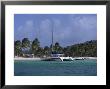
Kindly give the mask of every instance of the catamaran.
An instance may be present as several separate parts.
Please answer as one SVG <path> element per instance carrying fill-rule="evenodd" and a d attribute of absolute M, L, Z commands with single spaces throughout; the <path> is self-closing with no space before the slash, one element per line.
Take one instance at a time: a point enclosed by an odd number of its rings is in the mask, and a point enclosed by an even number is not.
<path fill-rule="evenodd" d="M 45 59 L 44 57 L 45 62 L 46 61 L 71 61 L 75 59 L 71 57 L 65 57 L 63 53 L 55 52 L 53 49 L 53 23 L 52 25 L 52 31 L 51 29 L 52 33 L 52 45 L 51 52 L 51 56 Z"/>

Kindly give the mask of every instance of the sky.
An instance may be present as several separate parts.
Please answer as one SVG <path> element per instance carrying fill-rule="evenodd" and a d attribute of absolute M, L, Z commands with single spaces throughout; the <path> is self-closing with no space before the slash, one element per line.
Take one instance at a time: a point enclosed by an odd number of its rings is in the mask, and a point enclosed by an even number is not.
<path fill-rule="evenodd" d="M 64 47 L 69 46 L 75 44 L 81 43 L 87 41 L 93 40 L 97 40 L 97 14 L 15 14 L 14 17 L 14 39 L 15 41 L 18 40 L 22 41 L 23 38 L 27 38 L 31 41 L 35 39 L 37 37 L 40 42 L 41 47 L 50 46 L 52 43 L 52 29 L 53 31 L 53 41 L 54 43 L 59 42 L 60 45 Z"/>

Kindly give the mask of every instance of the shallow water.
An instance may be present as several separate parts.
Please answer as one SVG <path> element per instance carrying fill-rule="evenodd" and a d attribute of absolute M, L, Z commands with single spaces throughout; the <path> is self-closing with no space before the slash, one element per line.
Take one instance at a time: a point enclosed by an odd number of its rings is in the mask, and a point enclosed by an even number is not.
<path fill-rule="evenodd" d="M 29 61 L 31 60 L 27 61 L 17 61 L 17 59 L 14 63 L 14 75 L 17 76 L 96 76 L 97 74 L 97 60 L 81 60 L 65 61 Z"/>

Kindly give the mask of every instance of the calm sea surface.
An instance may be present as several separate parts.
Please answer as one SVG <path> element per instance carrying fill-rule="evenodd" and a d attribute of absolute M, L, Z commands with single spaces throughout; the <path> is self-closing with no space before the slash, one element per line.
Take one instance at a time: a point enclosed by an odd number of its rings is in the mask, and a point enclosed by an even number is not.
<path fill-rule="evenodd" d="M 17 59 L 14 63 L 14 75 L 17 76 L 96 76 L 97 74 L 97 60 L 80 60 L 66 61 L 62 61 L 64 62 L 60 61 L 29 61 L 31 60 L 27 61 L 17 61 Z"/>

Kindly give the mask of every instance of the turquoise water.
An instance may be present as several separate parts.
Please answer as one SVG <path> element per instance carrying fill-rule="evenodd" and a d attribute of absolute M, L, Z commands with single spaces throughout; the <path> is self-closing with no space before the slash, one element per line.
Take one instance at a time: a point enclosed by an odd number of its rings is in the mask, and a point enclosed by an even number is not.
<path fill-rule="evenodd" d="M 60 61 L 15 61 L 14 64 L 14 75 L 17 76 L 96 76 L 97 74 L 97 60 L 74 60 L 72 61 L 62 61 L 64 62 Z"/>

